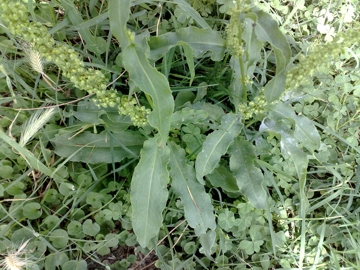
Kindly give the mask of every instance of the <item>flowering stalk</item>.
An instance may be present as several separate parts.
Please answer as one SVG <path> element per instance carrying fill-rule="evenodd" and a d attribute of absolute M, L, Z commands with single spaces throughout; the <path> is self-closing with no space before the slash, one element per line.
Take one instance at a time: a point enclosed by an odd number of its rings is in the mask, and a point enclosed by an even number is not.
<path fill-rule="evenodd" d="M 329 69 L 333 59 L 339 58 L 339 55 L 343 54 L 347 48 L 360 41 L 359 35 L 360 27 L 356 25 L 356 27 L 349 29 L 345 33 L 341 33 L 336 36 L 333 41 L 325 44 L 316 46 L 309 55 L 305 56 L 301 55 L 299 59 L 299 63 L 288 71 L 286 81 L 286 89 L 295 89 L 302 85 L 305 85 L 309 83 L 309 78 L 313 77 L 315 73 L 324 69 Z"/>
<path fill-rule="evenodd" d="M 95 94 L 96 98 L 94 100 L 97 105 L 104 107 L 113 107 L 120 104 L 120 107 L 124 106 L 120 102 L 120 98 L 114 89 L 106 90 L 106 78 L 100 71 L 86 68 L 83 62 L 76 51 L 72 48 L 60 43 L 56 43 L 47 30 L 47 28 L 38 22 L 31 22 L 27 20 L 28 16 L 28 12 L 25 5 L 17 1 L 11 0 L 0 0 L 0 16 L 2 20 L 7 27 L 10 33 L 21 40 L 23 44 L 26 44 L 26 53 L 36 57 L 30 57 L 30 63 L 34 70 L 38 72 L 44 76 L 42 58 L 46 59 L 46 61 L 55 63 L 67 78 L 73 83 L 76 88 L 81 89 L 91 94 Z M 143 126 L 147 121 L 145 117 L 149 112 L 144 108 L 136 108 L 132 105 L 127 107 L 127 112 L 129 116 L 129 108 L 131 108 L 135 126 Z M 142 114 L 143 119 L 140 119 Z M 120 109 L 119 112 L 124 111 Z"/>
<path fill-rule="evenodd" d="M 226 30 L 227 34 L 227 40 L 226 38 L 227 46 L 235 59 L 239 62 L 241 78 L 241 82 L 243 87 L 243 94 L 242 99 L 247 101 L 247 89 L 246 82 L 247 84 L 245 69 L 245 65 L 243 59 L 244 52 L 242 38 L 242 27 L 239 20 L 241 12 L 239 0 L 237 0 L 237 10 L 232 10 L 230 14 L 231 16 L 228 26 Z"/>
<path fill-rule="evenodd" d="M 91 94 L 96 94 L 96 100 L 98 104 L 104 107 L 113 106 L 120 102 L 115 90 L 106 90 L 106 78 L 100 71 L 85 68 L 84 64 L 75 50 L 61 43 L 56 43 L 47 30 L 47 28 L 38 22 L 31 22 L 27 20 L 28 16 L 28 12 L 25 6 L 21 2 L 10 0 L 0 0 L 0 14 L 1 18 L 11 34 L 18 38 L 29 46 L 34 54 L 38 54 L 38 58 L 44 58 L 48 61 L 56 64 L 67 78 L 78 88 L 86 91 Z"/>

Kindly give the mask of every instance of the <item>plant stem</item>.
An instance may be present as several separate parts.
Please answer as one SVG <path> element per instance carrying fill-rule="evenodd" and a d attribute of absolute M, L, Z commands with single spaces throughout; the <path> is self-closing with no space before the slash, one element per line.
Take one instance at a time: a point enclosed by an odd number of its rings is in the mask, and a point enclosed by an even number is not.
<path fill-rule="evenodd" d="M 246 101 L 247 99 L 247 94 L 246 77 L 244 63 L 242 55 L 242 53 L 239 57 L 238 62 L 239 60 L 239 64 L 241 75 L 241 82 L 243 86 L 243 101 Z M 243 49 L 242 48 L 242 29 L 241 25 L 239 25 L 238 30 L 239 48 Z M 240 10 L 240 0 L 237 0 L 237 10 Z"/>

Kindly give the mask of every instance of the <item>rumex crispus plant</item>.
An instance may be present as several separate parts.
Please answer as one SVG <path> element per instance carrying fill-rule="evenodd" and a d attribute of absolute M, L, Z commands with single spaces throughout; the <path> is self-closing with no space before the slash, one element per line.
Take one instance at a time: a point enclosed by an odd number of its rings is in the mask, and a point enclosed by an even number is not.
<path fill-rule="evenodd" d="M 63 1 L 40 4 L 15 2 L 16 12 L 12 12 L 13 2 L 2 0 L 0 6 L 7 37 L 26 51 L 25 55 L 34 54 L 41 63 L 37 78 L 12 57 L 23 59 L 21 50 L 4 51 L 3 68 L 6 78 L 17 82 L 15 92 L 24 94 L 22 98 L 12 95 L 8 100 L 17 102 L 13 108 L 5 108 L 1 134 L 2 149 L 0 194 L 5 204 L 1 208 L 1 250 L 5 252 L 9 242 L 29 241 L 27 250 L 35 250 L 33 259 L 39 269 L 83 269 L 120 246 L 136 247 L 135 252 L 147 253 L 154 248 L 159 260 L 155 263 L 159 268 L 220 269 L 323 268 L 357 265 L 358 257 L 354 251 L 356 234 L 349 234 L 356 221 L 358 202 L 356 195 L 358 189 L 356 165 L 357 161 L 357 83 L 359 79 L 352 70 L 356 63 L 348 49 L 356 50 L 356 27 L 336 36 L 323 45 L 311 44 L 309 53 L 300 56 L 302 48 L 281 30 L 272 14 L 247 1 L 176 1 L 167 3 L 123 0 L 94 3 Z M 12 109 L 29 107 L 45 101 L 39 97 L 45 97 L 56 105 L 61 101 L 57 115 L 41 122 L 41 113 L 32 114 L 28 123 L 48 123 L 41 132 L 27 133 L 31 135 L 17 143 L 13 138 L 23 138 Z M 129 267 L 136 259 L 130 256 L 113 264 L 114 270 Z M 42 10 L 58 10 L 56 21 L 47 20 Z M 281 3 L 274 3 L 275 10 L 286 12 Z M 63 84 L 70 88 L 68 92 L 55 91 Z M 18 116 L 25 119 L 30 116 L 23 112 Z M 84 97 L 78 90 L 84 91 L 91 96 Z M 203 7 L 204 2 L 210 4 L 208 9 Z M 301 10 L 294 6 L 292 11 Z"/>

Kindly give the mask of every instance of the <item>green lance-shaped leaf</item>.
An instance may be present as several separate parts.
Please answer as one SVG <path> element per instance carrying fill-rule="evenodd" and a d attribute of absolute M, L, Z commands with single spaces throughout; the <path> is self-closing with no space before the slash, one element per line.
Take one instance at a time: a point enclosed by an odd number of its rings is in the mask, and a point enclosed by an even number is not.
<path fill-rule="evenodd" d="M 84 27 L 85 28 L 78 29 L 79 32 L 81 36 L 84 40 L 86 44 L 86 48 L 95 53 L 99 55 L 105 52 L 106 50 L 106 41 L 101 37 L 97 37 L 92 35 L 89 29 Z M 61 0 L 61 4 L 65 10 L 67 16 L 71 22 L 75 27 L 84 23 L 82 17 L 74 3 L 74 1 L 66 0 Z M 101 61 L 101 57 L 96 59 Z"/>
<path fill-rule="evenodd" d="M 137 158 L 140 152 L 142 145 L 145 141 L 143 137 L 130 131 L 125 131 L 118 133 L 109 133 L 103 132 L 96 134 L 86 131 L 75 136 L 73 133 L 58 135 L 50 141 L 55 144 L 55 153 L 60 156 L 68 158 L 72 161 L 78 161 L 85 162 L 90 164 L 119 162 L 126 157 Z"/>
<path fill-rule="evenodd" d="M 192 50 L 194 57 L 197 58 L 203 55 L 206 51 L 211 51 L 211 59 L 215 61 L 219 61 L 223 58 L 224 54 L 226 48 L 224 39 L 221 37 L 220 33 L 211 29 L 200 29 L 196 27 L 181 28 L 175 32 L 169 32 L 165 34 L 155 37 L 151 37 L 149 42 L 150 52 L 150 59 L 157 60 L 163 56 L 167 52 L 172 48 L 178 45 L 188 44 Z"/>
<path fill-rule="evenodd" d="M 270 113 L 270 117 L 276 121 L 279 121 L 283 119 L 290 119 L 295 125 L 294 137 L 306 147 L 310 151 L 318 150 L 320 146 L 320 136 L 315 126 L 312 121 L 308 118 L 304 116 L 300 115 L 296 115 L 292 107 L 288 104 L 278 103 L 271 109 Z"/>
<path fill-rule="evenodd" d="M 223 116 L 221 120 L 221 124 L 217 130 L 208 135 L 204 142 L 202 147 L 202 151 L 197 156 L 195 164 L 196 172 L 196 178 L 200 183 L 204 183 L 203 176 L 204 176 L 212 172 L 217 165 L 221 157 L 221 156 L 225 154 L 229 146 L 235 137 L 238 136 L 243 126 L 240 120 L 240 115 L 230 113 Z"/>
<path fill-rule="evenodd" d="M 177 0 L 173 1 L 178 5 L 178 7 L 188 14 L 203 28 L 210 28 L 210 27 L 204 19 L 187 1 L 183 0 Z"/>
<path fill-rule="evenodd" d="M 291 51 L 290 46 L 286 38 L 282 32 L 281 32 L 277 23 L 269 14 L 263 11 L 257 9 L 253 9 L 246 15 L 250 18 L 255 22 L 255 33 L 257 37 L 260 41 L 270 43 L 274 51 L 275 56 L 276 60 L 276 73 L 274 77 L 267 83 L 265 87 L 264 92 L 266 98 L 269 103 L 278 99 L 284 91 L 286 78 L 285 73 L 285 69 L 290 61 L 291 55 Z"/>
<path fill-rule="evenodd" d="M 238 137 L 230 147 L 229 149 L 230 159 L 230 168 L 234 175 L 237 181 L 238 186 L 242 194 L 248 198 L 250 203 L 255 207 L 261 209 L 265 209 L 267 202 L 267 194 L 263 187 L 264 178 L 261 170 L 254 165 L 254 161 L 256 158 L 254 148 L 252 144 L 246 140 Z"/>
<path fill-rule="evenodd" d="M 299 180 L 299 191 L 300 207 L 301 229 L 301 241 L 300 248 L 299 265 L 302 265 L 303 261 L 305 257 L 306 241 L 305 242 L 307 229 L 306 228 L 306 217 L 309 207 L 309 202 L 306 195 L 306 181 L 308 162 L 308 157 L 306 153 L 299 148 L 297 138 L 295 138 L 294 132 L 284 123 L 280 121 L 268 118 L 261 123 L 260 130 L 264 130 L 276 133 L 281 134 L 281 139 L 280 144 L 281 148 L 281 152 L 285 159 L 291 160 L 295 167 Z"/>
<path fill-rule="evenodd" d="M 297 174 L 300 180 L 303 179 L 304 175 L 306 176 L 306 171 L 308 163 L 308 158 L 306 153 L 300 149 L 298 145 L 298 141 L 293 132 L 288 126 L 288 125 L 281 121 L 278 121 L 277 118 L 273 119 L 269 118 L 265 118 L 260 127 L 260 131 L 267 131 L 282 135 L 281 136 L 280 144 L 281 148 L 281 152 L 285 159 L 290 159 L 294 163 Z"/>
<path fill-rule="evenodd" d="M 179 128 L 183 125 L 187 125 L 191 123 L 202 123 L 209 116 L 208 112 L 207 112 L 203 110 L 195 110 L 190 108 L 184 107 L 181 111 L 177 111 L 172 114 L 171 119 L 171 127 L 174 128 Z"/>
<path fill-rule="evenodd" d="M 120 1 L 116 0 L 109 0 L 109 11 L 110 27 L 113 34 L 121 44 L 122 52 L 123 65 L 130 75 L 131 83 L 139 87 L 142 91 L 151 96 L 154 106 L 153 110 L 148 117 L 149 124 L 158 130 L 161 137 L 162 145 L 165 145 L 170 127 L 170 117 L 174 109 L 174 102 L 170 88 L 166 77 L 150 65 L 146 53 L 149 49 L 145 36 L 140 37 L 136 42 L 134 42 L 135 38 L 131 32 L 126 28 L 126 24 L 129 17 L 130 7 L 130 0 L 124 0 Z"/>
<path fill-rule="evenodd" d="M 141 158 L 138 164 L 135 168 L 131 184 L 131 191 L 130 195 L 132 207 L 132 223 L 134 231 L 141 246 L 144 247 L 148 246 L 150 240 L 157 235 L 162 224 L 162 212 L 165 207 L 168 196 L 167 185 L 169 181 L 167 166 L 169 162 L 170 155 L 170 151 L 167 146 L 159 147 L 160 141 L 159 135 L 146 141 L 140 154 Z"/>
<path fill-rule="evenodd" d="M 216 235 L 215 231 L 211 230 L 210 230 L 205 233 L 201 235 L 200 234 L 199 240 L 202 247 L 201 246 L 200 252 L 205 254 L 206 256 L 210 258 L 212 253 L 212 248 L 215 244 Z"/>
<path fill-rule="evenodd" d="M 195 72 L 194 57 L 192 48 L 185 42 L 181 41 L 177 44 L 181 45 L 185 55 L 187 64 L 189 69 L 190 75 L 190 80 L 189 85 L 191 86 L 193 81 L 195 77 Z"/>
<path fill-rule="evenodd" d="M 175 193 L 181 200 L 184 206 L 185 216 L 189 225 L 194 228 L 197 236 L 206 233 L 207 229 L 215 230 L 216 226 L 214 213 L 210 197 L 205 191 L 205 187 L 196 180 L 194 168 L 186 163 L 185 151 L 173 142 L 169 142 L 170 152 L 170 174 L 172 178 L 172 183 L 171 185 Z"/>
<path fill-rule="evenodd" d="M 239 187 L 238 187 L 236 179 L 231 171 L 226 167 L 222 165 L 218 165 L 213 171 L 213 172 L 206 177 L 213 187 L 220 187 L 228 196 L 233 197 L 238 197 L 239 195 Z"/>

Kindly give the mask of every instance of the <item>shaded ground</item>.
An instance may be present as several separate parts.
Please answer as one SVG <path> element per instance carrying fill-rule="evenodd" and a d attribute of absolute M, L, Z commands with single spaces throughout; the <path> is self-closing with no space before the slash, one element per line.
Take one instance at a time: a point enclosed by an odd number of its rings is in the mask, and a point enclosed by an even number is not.
<path fill-rule="evenodd" d="M 98 256 L 98 260 L 105 265 L 109 265 L 110 266 L 117 262 L 127 258 L 130 254 L 135 254 L 138 260 L 127 269 L 134 270 L 139 270 L 143 269 L 150 270 L 159 269 L 154 266 L 157 259 L 154 251 L 150 253 L 150 254 L 146 256 L 140 253 L 136 254 L 134 253 L 135 247 L 128 247 L 118 246 L 117 248 L 113 248 L 110 253 L 104 256 Z M 87 261 L 88 265 L 88 269 L 93 270 L 101 270 L 106 269 L 104 266 L 88 258 Z M 119 269 L 118 267 L 113 269 Z"/>

